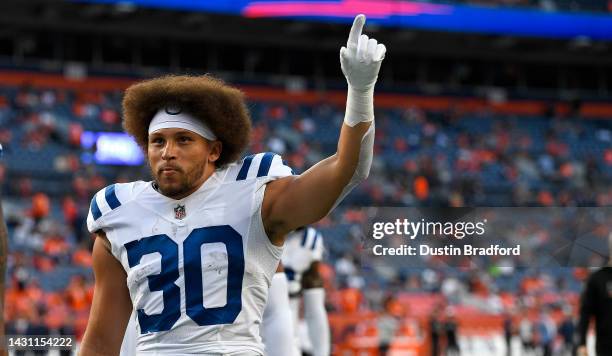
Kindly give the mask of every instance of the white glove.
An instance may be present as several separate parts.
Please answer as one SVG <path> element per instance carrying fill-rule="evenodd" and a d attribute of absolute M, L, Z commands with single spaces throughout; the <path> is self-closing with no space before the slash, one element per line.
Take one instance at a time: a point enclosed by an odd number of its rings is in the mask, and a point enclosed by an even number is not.
<path fill-rule="evenodd" d="M 374 120 L 373 101 L 374 88 L 382 61 L 385 57 L 386 49 L 384 45 L 379 43 L 374 39 L 369 39 L 367 35 L 362 35 L 362 30 L 365 23 L 365 15 L 359 14 L 354 20 L 349 36 L 346 47 L 342 47 L 340 51 L 340 57 L 341 67 L 348 83 L 348 91 L 346 112 L 344 121 L 348 125 L 352 127 L 361 122 L 368 122 Z"/>

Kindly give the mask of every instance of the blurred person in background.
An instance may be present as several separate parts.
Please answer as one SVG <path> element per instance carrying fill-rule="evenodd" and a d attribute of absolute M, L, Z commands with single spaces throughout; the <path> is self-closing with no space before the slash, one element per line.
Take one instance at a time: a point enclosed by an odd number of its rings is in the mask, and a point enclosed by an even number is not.
<path fill-rule="evenodd" d="M 268 292 L 268 297 L 261 321 L 260 333 L 264 347 L 266 356 L 298 356 L 302 353 L 299 350 L 299 340 L 295 331 L 294 318 L 299 320 L 299 314 L 294 316 L 292 310 L 290 303 L 290 295 L 288 279 L 284 266 L 281 262 L 272 278 Z"/>
<path fill-rule="evenodd" d="M 504 334 L 504 339 L 506 347 L 506 354 L 507 356 L 511 356 L 512 354 L 512 346 L 513 326 L 514 328 L 513 322 L 512 315 L 510 311 L 506 311 L 504 314 L 503 326 Z"/>
<path fill-rule="evenodd" d="M 379 355 L 383 356 L 387 355 L 399 326 L 400 322 L 393 312 L 393 303 L 394 301 L 393 296 L 387 296 L 384 301 L 382 311 L 377 320 L 379 347 Z"/>
<path fill-rule="evenodd" d="M 523 314 L 519 324 L 519 333 L 521 341 L 522 347 L 522 352 L 528 352 L 533 353 L 535 349 L 534 334 L 534 328 L 532 322 L 527 315 Z"/>
<path fill-rule="evenodd" d="M 577 352 L 577 356 L 587 356 L 587 337 L 591 318 L 594 318 L 595 324 L 595 343 L 596 356 L 607 356 L 612 355 L 612 233 L 608 235 L 609 252 L 610 250 L 608 265 L 601 268 L 590 275 L 586 283 L 580 302 L 580 312 L 577 333 L 578 331 Z"/>
<path fill-rule="evenodd" d="M 576 330 L 575 321 L 572 314 L 572 307 L 568 305 L 563 308 L 564 317 L 559 326 L 558 331 L 562 341 L 561 350 L 561 355 L 572 355 L 574 348 L 574 337 Z"/>
<path fill-rule="evenodd" d="M 436 307 L 432 313 L 429 320 L 429 332 L 431 341 L 430 348 L 431 352 L 431 356 L 440 356 L 441 348 L 441 338 L 444 331 L 444 326 L 441 319 L 440 314 L 440 308 Z"/>
<path fill-rule="evenodd" d="M 4 339 L 5 333 L 4 317 L 5 295 L 5 279 L 7 268 L 8 244 L 8 231 L 4 220 L 4 216 L 2 206 L 2 190 L 0 186 L 0 338 Z M 0 356 L 4 356 L 8 354 L 6 349 L 3 346 L 3 341 L 0 345 Z M 0 157 L 2 153 L 2 147 L 0 144 Z"/>
<path fill-rule="evenodd" d="M 300 304 L 303 303 L 304 318 L 308 332 L 308 338 L 312 347 L 312 356 L 329 356 L 331 344 L 329 324 L 325 304 L 325 291 L 323 287 L 323 280 L 319 268 L 323 256 L 324 248 L 323 237 L 319 231 L 312 227 L 301 227 L 287 235 L 285 242 L 282 259 L 281 259 L 284 270 L 283 276 L 287 285 L 284 289 L 286 296 L 290 297 L 289 301 L 293 327 L 288 329 L 293 329 L 296 349 L 294 353 L 298 355 L 302 353 L 301 341 L 299 337 L 300 325 Z M 273 337 L 268 337 L 268 341 L 264 340 L 268 354 L 273 355 L 268 349 L 277 349 L 280 342 Z M 268 326 L 267 322 L 266 313 L 264 310 L 264 319 L 261 327 L 265 331 Z M 273 292 L 274 284 L 274 279 L 270 291 L 270 299 Z M 268 300 L 266 310 L 270 307 L 272 299 Z M 286 351 L 283 356 L 287 355 Z"/>
<path fill-rule="evenodd" d="M 538 341 L 539 346 L 542 352 L 542 356 L 551 356 L 552 354 L 553 343 L 556 335 L 556 326 L 554 320 L 552 319 L 548 310 L 544 308 L 540 313 L 539 319 L 537 323 L 537 332 L 539 336 Z"/>
<path fill-rule="evenodd" d="M 45 310 L 39 306 L 30 306 L 30 309 L 25 310 L 25 309 L 20 310 L 17 315 L 13 324 L 8 326 L 8 333 L 11 335 L 49 335 L 49 329 L 45 324 L 42 315 L 44 314 Z M 47 355 L 47 350 L 15 350 L 14 352 L 15 356 L 40 355 Z"/>
<path fill-rule="evenodd" d="M 444 329 L 446 337 L 446 356 L 456 356 L 460 355 L 460 350 L 458 340 L 458 323 L 453 308 L 448 308 L 447 311 L 446 319 L 444 322 Z"/>

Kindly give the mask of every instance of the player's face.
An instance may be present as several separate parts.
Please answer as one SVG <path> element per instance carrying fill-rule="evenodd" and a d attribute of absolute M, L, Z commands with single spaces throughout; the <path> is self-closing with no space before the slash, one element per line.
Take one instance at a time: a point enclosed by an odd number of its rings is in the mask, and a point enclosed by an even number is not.
<path fill-rule="evenodd" d="M 158 185 L 160 192 L 166 196 L 176 199 L 181 199 L 197 190 L 201 185 L 214 171 L 214 162 L 220 156 L 221 146 L 219 141 L 209 141 L 195 133 L 184 129 L 174 128 L 168 128 L 159 130 L 149 135 L 148 148 L 148 158 L 153 177 Z"/>

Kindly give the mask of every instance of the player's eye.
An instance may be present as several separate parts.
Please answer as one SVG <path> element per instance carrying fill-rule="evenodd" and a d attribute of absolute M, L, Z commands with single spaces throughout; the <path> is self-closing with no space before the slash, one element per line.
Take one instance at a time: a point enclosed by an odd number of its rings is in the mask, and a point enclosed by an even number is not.
<path fill-rule="evenodd" d="M 150 140 L 152 141 L 149 143 L 156 145 L 162 145 L 164 144 L 164 140 L 160 137 L 156 137 Z"/>
<path fill-rule="evenodd" d="M 180 143 L 184 143 L 192 141 L 192 138 L 188 136 L 180 136 L 178 140 Z"/>

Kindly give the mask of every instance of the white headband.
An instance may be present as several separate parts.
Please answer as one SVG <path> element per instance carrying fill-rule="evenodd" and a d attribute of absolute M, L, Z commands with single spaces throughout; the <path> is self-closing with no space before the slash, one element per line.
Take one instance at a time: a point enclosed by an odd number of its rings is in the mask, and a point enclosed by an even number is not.
<path fill-rule="evenodd" d="M 148 133 L 149 135 L 158 130 L 166 128 L 182 128 L 194 132 L 207 139 L 213 141 L 217 139 L 217 138 L 209 127 L 205 123 L 180 109 L 175 107 L 166 107 L 158 111 L 151 121 L 149 126 Z"/>

